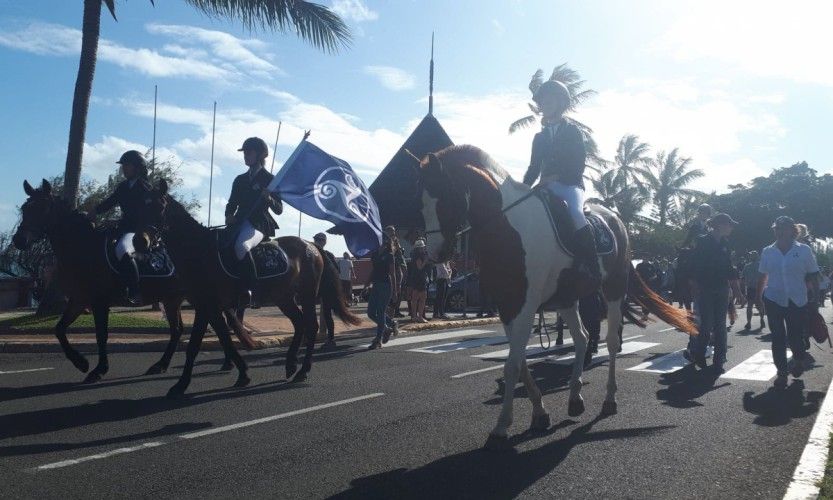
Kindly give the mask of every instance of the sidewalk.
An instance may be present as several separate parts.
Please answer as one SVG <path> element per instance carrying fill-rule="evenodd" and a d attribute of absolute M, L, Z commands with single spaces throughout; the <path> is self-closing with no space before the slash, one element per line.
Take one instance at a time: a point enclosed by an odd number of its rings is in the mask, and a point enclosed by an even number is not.
<path fill-rule="evenodd" d="M 266 307 L 259 309 L 247 311 L 244 323 L 251 333 L 258 349 L 288 346 L 292 340 L 293 332 L 291 322 L 274 307 Z M 109 352 L 163 352 L 169 340 L 169 335 L 155 331 L 151 332 L 110 333 L 108 341 Z M 0 334 L 0 353 L 62 352 L 55 336 L 39 332 L 28 334 Z M 498 318 L 475 318 L 471 315 L 465 319 L 457 315 L 449 320 L 436 320 L 425 323 L 411 323 L 410 320 L 400 321 L 400 335 L 406 335 L 429 330 L 438 330 L 500 323 Z M 347 325 L 335 318 L 336 340 L 345 340 L 375 336 L 375 325 L 367 317 L 363 308 L 354 308 L 353 312 L 362 318 L 362 322 L 359 326 Z M 84 353 L 92 353 L 97 351 L 94 333 L 71 333 L 67 336 L 74 347 Z M 178 350 L 183 350 L 188 343 L 190 327 L 193 322 L 194 310 L 186 309 L 182 313 L 186 330 L 179 342 Z M 209 330 L 202 343 L 201 351 L 221 351 L 222 349 L 213 331 Z M 136 311 L 134 315 L 157 319 L 161 317 L 161 311 Z M 238 349 L 243 349 L 236 337 L 232 337 Z M 323 339 L 319 336 L 316 342 L 320 343 Z"/>

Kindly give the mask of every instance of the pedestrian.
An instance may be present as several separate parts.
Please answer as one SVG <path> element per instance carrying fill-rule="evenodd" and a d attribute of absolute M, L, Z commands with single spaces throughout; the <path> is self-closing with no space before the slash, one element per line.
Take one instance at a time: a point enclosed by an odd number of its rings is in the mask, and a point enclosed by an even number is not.
<path fill-rule="evenodd" d="M 760 330 L 763 330 L 766 326 L 764 317 L 765 315 L 764 311 L 755 299 L 757 295 L 756 288 L 761 275 L 759 271 L 759 256 L 757 251 L 751 251 L 749 254 L 749 261 L 744 267 L 741 274 L 742 279 L 746 293 L 746 313 L 747 321 L 744 328 L 747 331 L 751 329 L 751 322 L 753 315 L 753 309 L 757 307 L 760 318 Z"/>
<path fill-rule="evenodd" d="M 322 301 L 320 309 L 319 326 L 319 336 L 326 336 L 327 339 L 320 349 L 329 349 L 335 347 L 334 332 L 334 322 L 332 314 L 332 304 L 328 305 Z M 321 253 L 324 261 L 324 265 L 336 268 L 338 265 L 333 254 L 324 248 L 327 242 L 327 238 L 325 233 L 317 233 L 312 240 Z"/>
<path fill-rule="evenodd" d="M 708 220 L 709 232 L 697 238 L 692 256 L 692 273 L 691 283 L 699 310 L 699 335 L 690 338 L 689 349 L 683 354 L 687 359 L 692 360 L 701 368 L 706 368 L 706 350 L 711 338 L 714 345 L 714 354 L 713 365 L 716 372 L 722 373 L 726 361 L 727 341 L 727 329 L 726 322 L 729 300 L 729 286 L 738 294 L 738 279 L 726 241 L 738 223 L 725 213 L 719 213 Z"/>
<path fill-rule="evenodd" d="M 339 275 L 345 297 L 349 303 L 353 303 L 352 281 L 355 277 L 354 264 L 348 252 L 344 252 L 343 257 L 338 263 L 339 271 Z"/>
<path fill-rule="evenodd" d="M 696 217 L 690 222 L 685 239 L 682 245 L 685 248 L 693 244 L 698 237 L 708 233 L 707 221 L 712 217 L 713 211 L 712 207 L 704 202 L 698 208 Z"/>
<path fill-rule="evenodd" d="M 789 372 L 796 378 L 800 377 L 806 367 L 806 348 L 802 337 L 806 329 L 808 316 L 819 305 L 808 300 L 808 287 L 813 298 L 818 297 L 819 269 L 815 256 L 809 246 L 798 241 L 799 229 L 792 217 L 782 216 L 776 219 L 772 227 L 776 241 L 762 250 L 759 267 L 761 275 L 758 282 L 756 295 L 758 303 L 763 302 L 772 335 L 771 349 L 774 363 L 777 369 L 777 374 L 774 385 L 779 388 L 786 387 Z M 793 357 L 791 370 L 788 366 L 786 351 L 788 343 Z"/>
<path fill-rule="evenodd" d="M 425 308 L 427 297 L 427 290 L 430 268 L 427 255 L 425 241 L 420 239 L 415 242 L 414 249 L 411 258 L 408 284 L 411 291 L 411 317 L 413 321 L 423 323 L 427 322 L 425 315 Z"/>
<path fill-rule="evenodd" d="M 371 258 L 372 269 L 364 288 L 370 287 L 367 313 L 369 318 L 376 323 L 376 335 L 368 349 L 377 349 L 387 342 L 391 333 L 396 333 L 397 327 L 396 323 L 387 313 L 387 308 L 390 301 L 395 271 L 394 270 L 393 243 L 388 234 L 384 232 L 382 245 L 372 253 Z"/>
<path fill-rule="evenodd" d="M 446 313 L 446 303 L 447 295 L 451 273 L 451 267 L 448 261 L 435 263 L 435 286 L 436 292 L 432 318 L 438 319 L 449 319 Z"/>

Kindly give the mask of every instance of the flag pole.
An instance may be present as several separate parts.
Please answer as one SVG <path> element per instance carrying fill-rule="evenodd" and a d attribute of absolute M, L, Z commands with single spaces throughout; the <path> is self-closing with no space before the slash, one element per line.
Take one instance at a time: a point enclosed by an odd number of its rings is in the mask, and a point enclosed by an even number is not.
<path fill-rule="evenodd" d="M 283 122 L 279 121 L 279 125 L 277 131 L 277 132 L 274 149 L 273 150 L 273 155 L 270 168 L 270 173 L 273 173 L 274 166 L 275 160 L 277 153 L 277 149 L 282 123 Z"/>
<path fill-rule="evenodd" d="M 152 150 L 152 162 L 153 168 L 156 168 L 155 158 L 156 146 L 156 139 L 157 117 L 157 103 L 158 89 L 158 85 L 154 85 L 154 104 L 153 127 Z"/>
<path fill-rule="evenodd" d="M 301 233 L 302 219 L 303 214 L 299 209 L 299 211 L 298 235 L 299 239 L 301 237 Z M 311 134 L 311 130 L 306 130 L 302 142 L 306 141 L 310 135 Z"/>
<path fill-rule="evenodd" d="M 215 141 L 216 119 L 216 101 L 214 101 L 213 108 L 212 131 L 211 153 L 210 160 L 210 179 L 209 183 L 208 216 L 208 226 L 211 226 L 211 213 L 212 203 L 213 181 L 213 172 L 214 150 Z"/>

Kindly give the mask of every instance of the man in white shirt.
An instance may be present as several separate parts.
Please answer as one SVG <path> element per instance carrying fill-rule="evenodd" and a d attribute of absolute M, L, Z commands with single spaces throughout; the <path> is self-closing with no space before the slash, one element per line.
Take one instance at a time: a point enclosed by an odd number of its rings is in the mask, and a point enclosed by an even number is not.
<path fill-rule="evenodd" d="M 355 277 L 354 269 L 354 265 L 348 253 L 344 252 L 343 257 L 338 263 L 340 279 L 343 288 L 344 294 L 349 303 L 352 299 L 352 281 Z"/>
<path fill-rule="evenodd" d="M 445 310 L 448 289 L 451 276 L 451 268 L 449 262 L 440 262 L 435 264 L 435 278 L 436 292 L 433 310 L 433 318 L 448 319 Z"/>
<path fill-rule="evenodd" d="M 798 229 L 793 219 L 787 216 L 782 216 L 777 218 L 773 225 L 776 241 L 762 251 L 759 267 L 761 275 L 758 282 L 757 291 L 758 304 L 764 304 L 772 336 L 772 349 L 773 359 L 778 371 L 774 386 L 782 388 L 787 386 L 788 365 L 786 355 L 787 341 L 793 354 L 792 376 L 796 378 L 802 375 L 805 367 L 806 349 L 803 338 L 807 325 L 808 308 L 817 308 L 818 304 L 808 302 L 808 285 L 811 290 L 813 299 L 818 298 L 819 268 L 814 255 L 810 247 L 797 241 Z"/>

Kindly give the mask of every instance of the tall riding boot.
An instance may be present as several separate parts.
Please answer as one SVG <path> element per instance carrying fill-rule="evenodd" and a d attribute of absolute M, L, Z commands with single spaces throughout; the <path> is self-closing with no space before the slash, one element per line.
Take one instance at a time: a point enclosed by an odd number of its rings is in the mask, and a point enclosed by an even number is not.
<path fill-rule="evenodd" d="M 126 285 L 127 291 L 127 300 L 130 305 L 135 306 L 143 305 L 139 289 L 139 274 L 137 265 L 135 259 L 128 254 L 125 254 L 119 262 L 119 272 Z"/>
<path fill-rule="evenodd" d="M 242 308 L 248 307 L 254 309 L 259 307 L 254 298 L 254 291 L 256 287 L 257 281 L 255 262 L 251 252 L 247 252 L 243 259 L 239 262 L 240 268 L 240 277 L 243 287 L 243 291 L 240 298 L 239 307 Z"/>
<path fill-rule="evenodd" d="M 587 292 L 579 295 L 583 296 L 598 290 L 601 284 L 601 271 L 599 265 L 597 251 L 592 227 L 589 224 L 575 232 L 576 249 L 575 262 L 575 267 L 588 281 Z"/>

